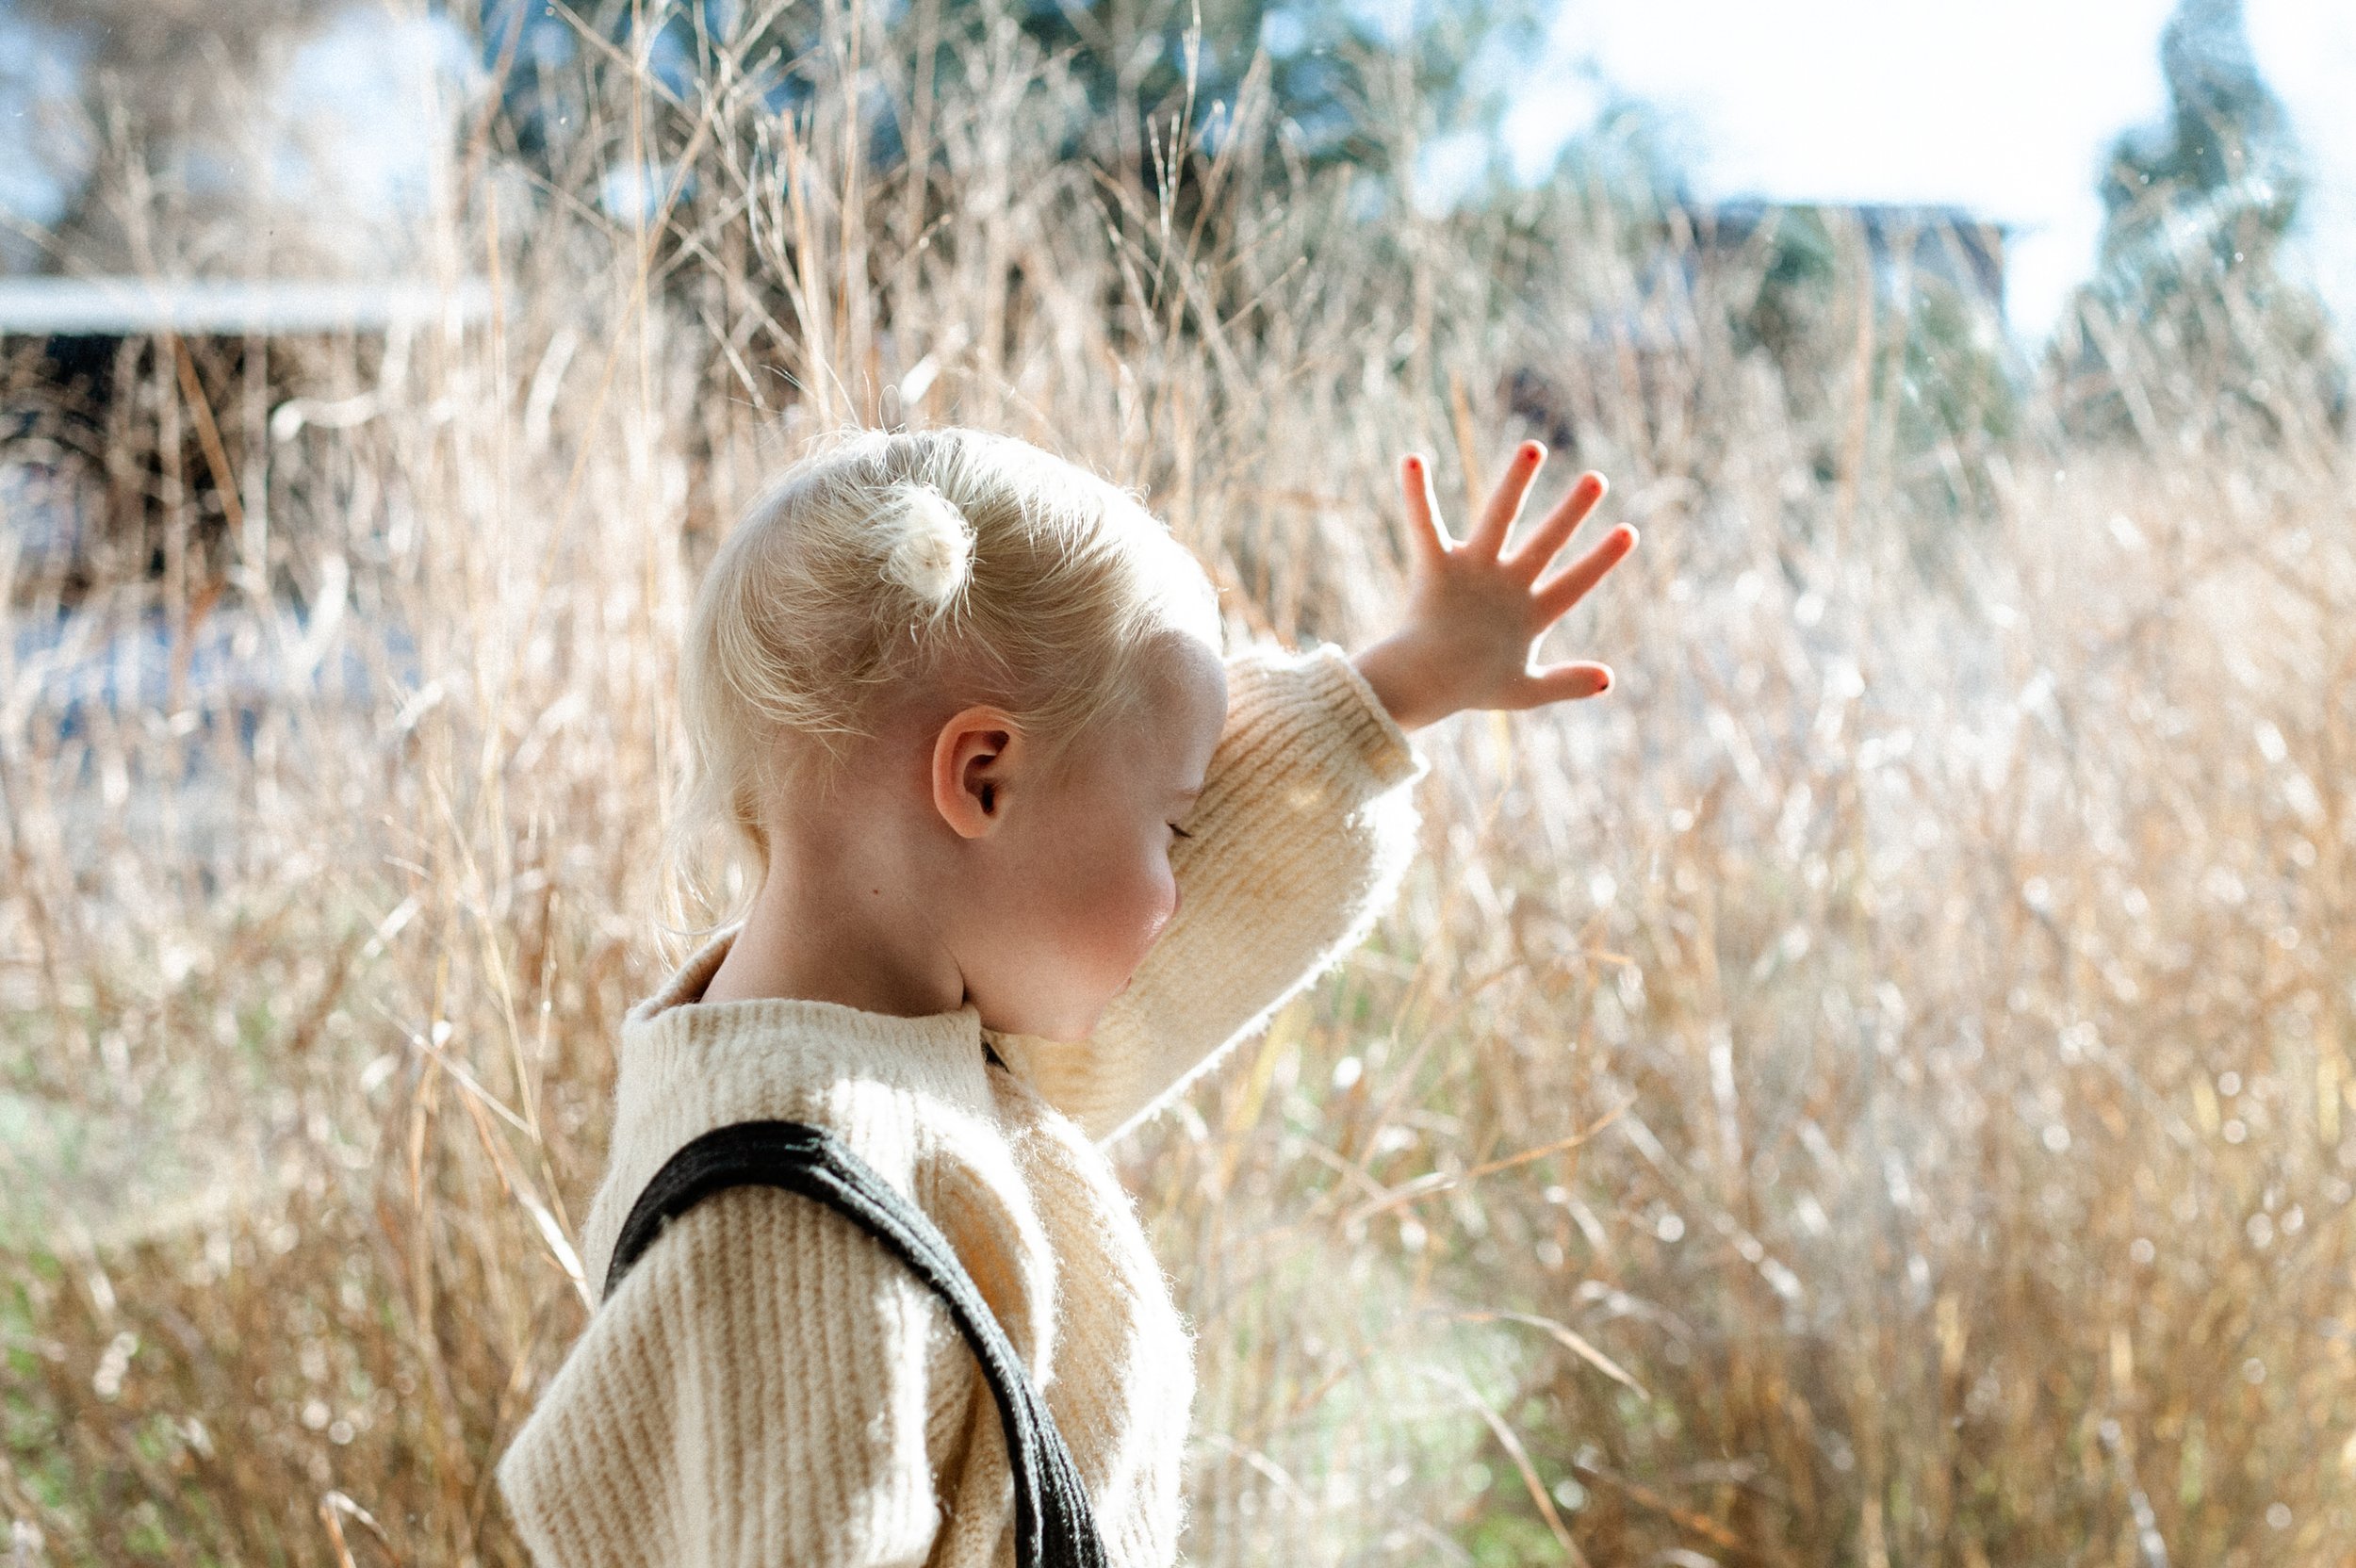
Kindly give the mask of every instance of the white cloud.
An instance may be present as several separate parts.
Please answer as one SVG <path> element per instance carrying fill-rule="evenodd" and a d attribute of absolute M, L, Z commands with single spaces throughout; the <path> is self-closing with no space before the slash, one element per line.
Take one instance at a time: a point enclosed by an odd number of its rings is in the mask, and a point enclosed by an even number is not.
<path fill-rule="evenodd" d="M 1465 130 L 1443 134 L 1420 147 L 1413 172 L 1411 195 L 1417 209 L 1428 217 L 1440 215 L 1453 206 L 1479 179 L 1489 156 L 1489 143 L 1480 132 Z"/>
<path fill-rule="evenodd" d="M 292 52 L 271 102 L 274 139 L 271 158 L 281 198 L 328 204 L 364 217 L 384 220 L 414 220 L 427 210 L 434 171 L 445 156 L 460 97 L 478 75 L 465 37 L 446 17 L 389 15 L 375 7 L 342 10 Z"/>

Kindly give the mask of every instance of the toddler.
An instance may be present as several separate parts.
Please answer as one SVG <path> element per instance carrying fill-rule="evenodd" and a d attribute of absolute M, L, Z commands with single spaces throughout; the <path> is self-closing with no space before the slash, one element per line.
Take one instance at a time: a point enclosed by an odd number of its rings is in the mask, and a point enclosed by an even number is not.
<path fill-rule="evenodd" d="M 1176 1560 L 1192 1342 L 1103 1147 L 1152 1114 L 1363 937 L 1392 895 L 1414 846 L 1412 730 L 1465 708 L 1522 709 L 1605 691 L 1612 672 L 1592 662 L 1530 669 L 1534 642 L 1635 545 L 1625 526 L 1559 570 L 1546 570 L 1605 489 L 1594 473 L 1507 547 L 1543 449 L 1525 443 L 1464 541 L 1449 537 L 1420 458 L 1400 467 L 1414 562 L 1398 629 L 1351 658 L 1336 647 L 1223 653 L 1216 594 L 1200 566 L 1131 494 L 1014 438 L 951 429 L 848 436 L 794 467 L 724 543 L 700 590 L 680 674 L 699 821 L 718 825 L 740 848 L 758 891 L 623 1024 L 610 1157 L 581 1237 L 590 1280 L 603 1280 L 626 1210 L 674 1152 L 717 1126 L 766 1118 L 813 1123 L 838 1135 L 944 1233 L 1039 1390 L 1070 1451 L 1112 1563 L 1163 1568 Z M 498 1467 L 499 1489 L 541 1568 L 988 1565 L 1013 1560 L 1012 1482 L 997 1404 L 937 1297 L 852 1220 L 789 1192 L 737 1186 L 674 1219 L 597 1311 Z"/>

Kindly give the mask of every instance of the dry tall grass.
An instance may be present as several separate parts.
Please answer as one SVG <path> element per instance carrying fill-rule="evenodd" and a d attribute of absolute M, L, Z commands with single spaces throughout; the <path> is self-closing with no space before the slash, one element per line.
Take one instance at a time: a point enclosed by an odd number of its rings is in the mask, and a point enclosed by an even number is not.
<path fill-rule="evenodd" d="M 90 480 L 151 534 L 79 580 L 16 549 L 0 684 L 0 1123 L 8 1131 L 0 1485 L 18 1563 L 518 1563 L 489 1467 L 584 1318 L 568 1243 L 599 1165 L 616 1023 L 711 911 L 676 903 L 658 852 L 676 750 L 668 692 L 684 602 L 713 536 L 802 435 L 850 418 L 1004 427 L 1134 482 L 1222 577 L 1240 629 L 1346 641 L 1378 630 L 1400 580 L 1391 460 L 1418 447 L 1469 490 L 1527 429 L 1505 410 L 1513 371 L 1543 369 L 1647 544 L 1566 638 L 1621 673 L 1605 702 L 1432 732 L 1427 854 L 1376 941 L 1121 1157 L 1202 1345 L 1188 1553 L 1202 1562 L 2277 1563 L 2356 1554 L 2356 1332 L 2347 1309 L 2356 1147 L 2356 909 L 2348 905 L 2356 591 L 2346 451 L 2302 409 L 2271 445 L 2206 426 L 2167 449 L 2069 449 L 2046 422 L 1973 462 L 1988 498 L 1943 512 L 1922 498 L 1955 447 L 1914 457 L 1897 444 L 1899 377 L 1851 303 L 1841 358 L 1794 387 L 1706 317 L 1664 357 L 1595 354 L 1582 323 L 1636 286 L 1628 234 L 1592 192 L 1547 193 L 1519 219 L 1349 220 L 1349 188 L 1258 154 L 1255 137 L 1176 147 L 1192 204 L 1172 210 L 1122 164 L 1053 155 L 1076 90 L 1002 33 L 973 43 L 954 90 L 916 91 L 898 41 L 845 27 L 800 119 L 763 117 L 737 77 L 688 104 L 626 82 L 547 186 L 469 144 L 452 165 L 438 265 L 500 284 L 495 320 L 374 344 L 128 345 Z M 223 709 L 192 652 L 161 705 L 63 708 L 68 656 L 148 615 L 275 671 L 276 694 Z M 602 219 L 585 195 L 614 156 L 694 172 L 647 224 Z M 862 127 L 889 101 L 920 173 L 859 168 Z M 37 648 L 67 599 L 66 653 Z"/>

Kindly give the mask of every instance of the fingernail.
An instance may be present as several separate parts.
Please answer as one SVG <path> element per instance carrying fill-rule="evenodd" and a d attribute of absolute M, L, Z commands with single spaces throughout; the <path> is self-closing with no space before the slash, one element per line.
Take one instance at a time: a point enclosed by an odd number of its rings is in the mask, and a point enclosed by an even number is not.
<path fill-rule="evenodd" d="M 1598 694 L 1609 691 L 1612 684 L 1612 677 L 1608 670 L 1603 675 L 1596 689 Z"/>

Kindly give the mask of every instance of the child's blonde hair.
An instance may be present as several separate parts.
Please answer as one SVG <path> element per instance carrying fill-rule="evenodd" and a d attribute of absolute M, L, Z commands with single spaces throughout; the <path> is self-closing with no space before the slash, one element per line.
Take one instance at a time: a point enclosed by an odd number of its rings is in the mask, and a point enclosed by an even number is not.
<path fill-rule="evenodd" d="M 673 841 L 676 852 L 719 827 L 728 854 L 746 857 L 757 887 L 771 858 L 761 805 L 785 787 L 827 790 L 852 741 L 867 736 L 884 700 L 921 682 L 955 682 L 958 698 L 1005 705 L 1052 766 L 1072 741 L 1138 698 L 1153 634 L 1178 630 L 1221 645 L 1216 594 L 1202 567 L 1132 493 L 1016 438 L 966 429 L 845 434 L 793 466 L 723 542 L 700 587 L 684 647 L 679 679 L 692 781 Z"/>

